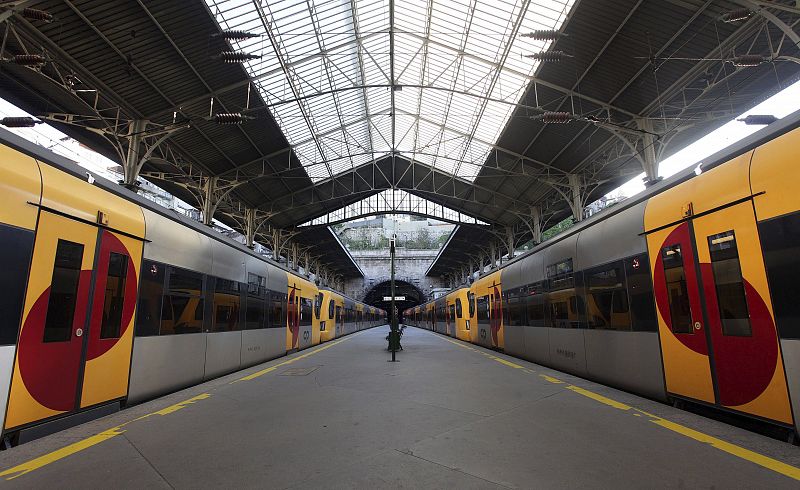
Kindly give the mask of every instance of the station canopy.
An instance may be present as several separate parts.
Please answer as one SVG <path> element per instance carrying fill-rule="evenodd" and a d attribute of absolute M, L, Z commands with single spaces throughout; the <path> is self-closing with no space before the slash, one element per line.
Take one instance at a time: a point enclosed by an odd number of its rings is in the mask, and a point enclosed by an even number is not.
<path fill-rule="evenodd" d="M 133 135 L 141 135 L 139 175 L 239 231 L 255 230 L 256 240 L 268 246 L 288 239 L 344 277 L 362 274 L 327 225 L 343 220 L 384 211 L 420 214 L 460 224 L 429 272 L 445 276 L 498 243 L 523 243 L 532 237 L 536 218 L 545 230 L 644 171 L 647 158 L 660 161 L 799 79 L 800 68 L 800 8 L 791 0 L 209 0 L 198 2 L 75 0 L 24 0 L 0 4 L 0 27 L 5 30 L 0 56 L 0 96 L 119 163 L 128 161 Z"/>
<path fill-rule="evenodd" d="M 539 30 L 559 30 L 574 0 L 498 1 L 493 2 L 404 0 L 394 0 L 393 19 L 387 0 L 330 0 L 258 2 L 247 0 L 206 0 L 222 29 L 243 31 L 259 36 L 232 42 L 236 50 L 261 56 L 245 62 L 246 69 L 312 181 L 322 181 L 390 154 L 399 155 L 473 182 L 523 94 L 539 62 L 522 54 L 544 52 L 552 41 L 519 36 Z"/>

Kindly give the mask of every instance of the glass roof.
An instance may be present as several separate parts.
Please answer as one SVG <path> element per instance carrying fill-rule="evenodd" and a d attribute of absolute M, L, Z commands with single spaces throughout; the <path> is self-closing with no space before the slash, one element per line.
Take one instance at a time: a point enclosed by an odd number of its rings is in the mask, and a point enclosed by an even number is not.
<path fill-rule="evenodd" d="M 534 30 L 559 29 L 575 0 L 394 0 L 394 60 L 390 51 L 390 17 L 389 0 L 205 0 L 222 29 L 242 30 L 260 36 L 230 43 L 235 50 L 262 56 L 243 64 L 313 182 L 320 181 L 393 153 L 471 181 L 476 177 L 540 62 L 523 56 L 546 50 L 551 42 L 519 36 Z"/>
<path fill-rule="evenodd" d="M 388 189 L 379 193 L 305 223 L 299 226 L 326 225 L 343 222 L 370 215 L 389 214 L 411 214 L 422 215 L 449 222 L 482 225 L 487 223 L 428 200 L 399 189 Z"/>

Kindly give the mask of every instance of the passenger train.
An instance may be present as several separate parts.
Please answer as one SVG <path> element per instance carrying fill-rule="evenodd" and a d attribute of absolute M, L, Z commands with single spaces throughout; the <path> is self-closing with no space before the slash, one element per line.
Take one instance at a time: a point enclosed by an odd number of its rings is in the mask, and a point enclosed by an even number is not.
<path fill-rule="evenodd" d="M 691 401 L 780 425 L 797 434 L 800 409 L 800 197 L 798 170 L 800 163 L 800 114 L 794 114 L 761 130 L 728 149 L 705 159 L 698 169 L 689 169 L 650 188 L 646 192 L 597 214 L 463 287 L 431 302 L 405 311 L 405 322 L 525 359 L 663 401 Z"/>
<path fill-rule="evenodd" d="M 86 170 L 5 130 L 0 130 L 0 291 L 0 425 L 5 440 L 14 443 L 25 430 L 94 410 L 139 402 L 385 322 L 385 312 L 350 299 L 337 292 L 318 286 L 202 225 L 152 203 L 102 178 L 87 178 Z"/>

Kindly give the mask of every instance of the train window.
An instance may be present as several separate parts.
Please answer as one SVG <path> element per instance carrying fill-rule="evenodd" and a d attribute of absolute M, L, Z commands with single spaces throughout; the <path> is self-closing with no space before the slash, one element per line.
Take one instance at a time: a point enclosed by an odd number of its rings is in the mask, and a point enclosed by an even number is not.
<path fill-rule="evenodd" d="M 676 333 L 689 334 L 693 333 L 692 319 L 682 255 L 681 246 L 676 244 L 662 248 L 662 258 L 668 295 L 670 309 L 671 325 L 672 331 Z"/>
<path fill-rule="evenodd" d="M 313 304 L 311 299 L 300 297 L 300 317 L 299 326 L 308 326 L 312 325 L 312 318 Z"/>
<path fill-rule="evenodd" d="M 169 289 L 174 292 L 180 291 L 189 294 L 201 294 L 203 287 L 203 276 L 199 273 L 175 267 L 170 267 L 169 282 Z"/>
<path fill-rule="evenodd" d="M 162 264 L 145 260 L 143 263 L 140 282 L 138 305 L 136 315 L 136 336 L 151 336 L 159 334 L 160 324 L 161 309 L 166 267 Z"/>
<path fill-rule="evenodd" d="M 270 309 L 269 328 L 286 328 L 287 324 L 286 317 L 286 307 L 287 295 L 283 293 L 270 292 Z"/>
<path fill-rule="evenodd" d="M 268 324 L 267 317 L 266 294 L 266 278 L 252 273 L 248 273 L 247 295 L 246 302 L 244 329 L 256 329 L 267 328 Z"/>
<path fill-rule="evenodd" d="M 631 330 L 631 320 L 629 310 L 628 295 L 625 281 L 624 268 L 622 261 L 596 269 L 587 272 L 587 287 L 588 327 L 598 329 L 623 330 Z"/>
<path fill-rule="evenodd" d="M 521 288 L 504 293 L 505 299 L 504 317 L 503 318 L 506 325 L 513 326 L 520 326 L 525 324 L 525 307 L 522 287 Z"/>
<path fill-rule="evenodd" d="M 57 244 L 54 266 L 44 330 L 43 342 L 63 342 L 71 339 L 84 249 L 84 245 L 60 239 Z"/>
<path fill-rule="evenodd" d="M 733 231 L 728 231 L 724 233 L 713 235 L 708 237 L 710 256 L 717 297 L 717 302 L 724 336 L 752 336 L 752 332 L 748 310 L 735 235 Z"/>
<path fill-rule="evenodd" d="M 550 315 L 550 326 L 557 328 L 580 328 L 583 323 L 583 301 L 578 295 L 578 291 L 581 281 L 581 275 L 570 272 L 563 272 L 551 277 L 548 282 L 549 285 L 547 299 Z M 557 267 L 552 270 L 571 270 L 572 264 L 571 260 L 565 261 L 550 267 Z"/>
<path fill-rule="evenodd" d="M 100 339 L 119 338 L 121 329 L 122 316 L 125 297 L 125 291 L 128 266 L 128 256 L 126 255 L 111 252 L 109 258 L 109 263 L 105 290 L 102 321 L 100 335 Z"/>
<path fill-rule="evenodd" d="M 624 260 L 633 331 L 657 331 L 657 322 L 649 260 L 647 254 L 643 254 Z"/>
<path fill-rule="evenodd" d="M 547 325 L 545 302 L 545 287 L 543 282 L 528 285 L 525 295 L 526 319 L 526 324 L 535 327 L 542 327 Z"/>
<path fill-rule="evenodd" d="M 329 299 L 328 310 L 328 316 L 329 320 L 334 318 L 334 314 L 335 304 L 333 299 L 331 299 L 330 301 Z"/>
<path fill-rule="evenodd" d="M 27 230 L 5 225 L 0 225 L 0 270 L 4 271 L 0 276 L 0 291 L 4 291 L 0 298 L 0 345 L 14 345 L 17 341 L 21 315 L 24 303 L 25 288 L 21 286 L 27 283 L 29 273 L 28 268 L 33 247 L 33 233 Z"/>
<path fill-rule="evenodd" d="M 160 334 L 164 335 L 194 333 L 198 333 L 202 331 L 203 310 L 204 302 L 202 297 L 173 294 L 167 294 L 163 296 L 161 320 Z"/>
<path fill-rule="evenodd" d="M 214 309 L 213 324 L 211 330 L 215 332 L 234 331 L 239 330 L 241 299 L 239 283 L 231 280 L 216 278 L 215 284 L 213 301 Z"/>
<path fill-rule="evenodd" d="M 455 302 L 455 313 L 457 318 L 462 318 L 463 312 L 462 303 L 460 298 L 457 298 Z"/>
<path fill-rule="evenodd" d="M 797 299 L 796 286 L 800 270 L 800 212 L 760 222 L 758 223 L 759 236 L 762 245 L 777 329 L 781 338 L 790 339 L 800 339 L 800 303 Z"/>

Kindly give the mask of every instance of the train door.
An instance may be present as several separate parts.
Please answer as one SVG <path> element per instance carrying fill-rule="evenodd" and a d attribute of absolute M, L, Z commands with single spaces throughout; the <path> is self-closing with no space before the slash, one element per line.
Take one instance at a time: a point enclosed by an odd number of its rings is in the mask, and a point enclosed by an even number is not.
<path fill-rule="evenodd" d="M 449 304 L 447 312 L 447 331 L 448 335 L 455 337 L 456 327 L 456 319 L 455 304 Z"/>
<path fill-rule="evenodd" d="M 288 352 L 299 348 L 299 310 L 300 290 L 293 286 L 290 286 L 288 292 L 287 321 L 287 339 L 286 346 Z"/>
<path fill-rule="evenodd" d="M 502 349 L 504 346 L 503 339 L 502 324 L 503 320 L 501 288 L 499 284 L 493 284 L 490 288 L 490 331 L 489 346 Z"/>
<path fill-rule="evenodd" d="M 649 237 L 652 253 L 657 253 L 654 269 L 654 283 L 658 308 L 665 324 L 660 326 L 667 392 L 711 403 L 752 415 L 790 424 L 792 420 L 786 383 L 752 204 L 748 201 L 697 217 Z"/>
<path fill-rule="evenodd" d="M 342 317 L 342 306 L 337 305 L 335 308 L 335 321 L 336 335 L 337 337 L 344 334 L 342 327 L 343 322 Z"/>
<path fill-rule="evenodd" d="M 142 252 L 142 241 L 44 211 L 40 215 L 26 296 L 25 311 L 19 338 L 5 427 L 11 429 L 126 397 L 132 342 L 132 323 L 136 300 L 138 270 Z"/>
<path fill-rule="evenodd" d="M 298 319 L 299 331 L 298 348 L 303 349 L 311 346 L 312 342 L 313 312 L 313 303 L 311 299 L 303 297 L 299 297 L 299 315 Z"/>

